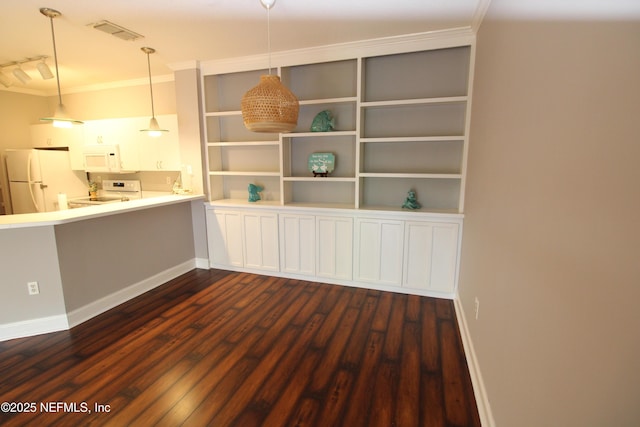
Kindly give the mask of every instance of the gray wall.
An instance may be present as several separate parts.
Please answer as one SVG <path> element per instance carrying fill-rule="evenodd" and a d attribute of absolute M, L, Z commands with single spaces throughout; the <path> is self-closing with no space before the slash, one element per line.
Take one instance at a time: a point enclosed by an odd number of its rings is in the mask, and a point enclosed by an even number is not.
<path fill-rule="evenodd" d="M 53 226 L 45 226 L 0 230 L 0 325 L 53 316 L 65 316 L 66 314 L 56 250 L 55 236 Z M 40 289 L 40 295 L 28 295 L 27 282 L 37 281 Z"/>
<path fill-rule="evenodd" d="M 150 209 L 146 209 L 60 225 L 55 227 L 64 295 L 67 311 L 71 312 L 97 300 L 194 258 L 194 247 L 190 203 L 180 203 Z"/>
<path fill-rule="evenodd" d="M 637 365 L 640 358 L 640 261 L 640 143 L 638 125 L 640 90 L 640 22 L 515 22 L 498 18 L 513 2 L 494 0 L 478 33 L 465 220 L 459 292 L 497 426 L 640 426 L 640 370 Z M 472 316 L 475 297 L 481 301 L 478 321 Z"/>

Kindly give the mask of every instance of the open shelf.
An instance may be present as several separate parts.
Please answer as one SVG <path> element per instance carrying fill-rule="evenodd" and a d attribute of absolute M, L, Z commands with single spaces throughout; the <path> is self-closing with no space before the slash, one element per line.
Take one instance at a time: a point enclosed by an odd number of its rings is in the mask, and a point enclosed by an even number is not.
<path fill-rule="evenodd" d="M 300 104 L 298 122 L 292 133 L 274 134 L 249 132 L 243 125 L 240 101 L 245 92 L 256 85 L 266 70 L 241 71 L 203 76 L 203 99 L 210 200 L 241 200 L 247 197 L 247 184 L 264 185 L 268 201 L 283 206 L 400 210 L 409 189 L 416 191 L 423 212 L 460 213 L 463 205 L 468 118 L 470 107 L 469 78 L 472 50 L 469 44 L 460 45 L 435 43 L 431 49 L 388 54 L 389 47 L 366 50 L 366 55 L 320 61 L 315 56 L 306 63 L 298 60 L 309 56 L 292 56 L 276 67 L 283 83 L 295 94 Z M 335 167 L 328 177 L 315 177 L 308 169 L 308 157 L 314 153 L 332 153 L 335 157 Z M 325 110 L 331 111 L 336 127 L 331 132 L 311 132 L 311 125 L 317 114 Z"/>

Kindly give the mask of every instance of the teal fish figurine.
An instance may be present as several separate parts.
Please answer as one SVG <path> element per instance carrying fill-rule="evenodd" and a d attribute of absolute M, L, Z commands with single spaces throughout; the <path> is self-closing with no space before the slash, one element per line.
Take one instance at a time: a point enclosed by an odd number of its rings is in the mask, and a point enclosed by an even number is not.
<path fill-rule="evenodd" d="M 259 194 L 259 192 L 263 191 L 263 187 L 255 185 L 251 183 L 248 186 L 248 190 L 249 194 L 248 201 L 251 202 L 256 202 L 260 200 L 261 200 L 261 198 Z"/>
<path fill-rule="evenodd" d="M 311 129 L 312 132 L 324 132 L 333 131 L 335 127 L 335 120 L 329 110 L 323 110 L 315 116 L 312 122 Z"/>

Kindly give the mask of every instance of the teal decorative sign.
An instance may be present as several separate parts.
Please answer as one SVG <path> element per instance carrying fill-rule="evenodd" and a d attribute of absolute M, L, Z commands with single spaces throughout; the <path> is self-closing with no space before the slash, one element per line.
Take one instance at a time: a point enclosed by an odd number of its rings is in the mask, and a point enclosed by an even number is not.
<path fill-rule="evenodd" d="M 308 167 L 309 171 L 313 173 L 314 177 L 319 176 L 326 177 L 329 173 L 333 172 L 335 165 L 335 155 L 332 153 L 311 153 L 308 159 Z"/>

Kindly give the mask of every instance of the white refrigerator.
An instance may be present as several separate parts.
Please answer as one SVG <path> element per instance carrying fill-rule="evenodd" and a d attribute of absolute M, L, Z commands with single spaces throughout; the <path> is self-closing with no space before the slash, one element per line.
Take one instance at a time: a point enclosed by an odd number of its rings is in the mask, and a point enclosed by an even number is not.
<path fill-rule="evenodd" d="M 20 149 L 7 149 L 5 153 L 6 166 L 12 210 L 14 214 L 42 212 L 50 212 L 60 209 L 59 199 L 87 196 L 88 186 L 85 173 L 71 170 L 69 152 L 60 150 Z"/>

